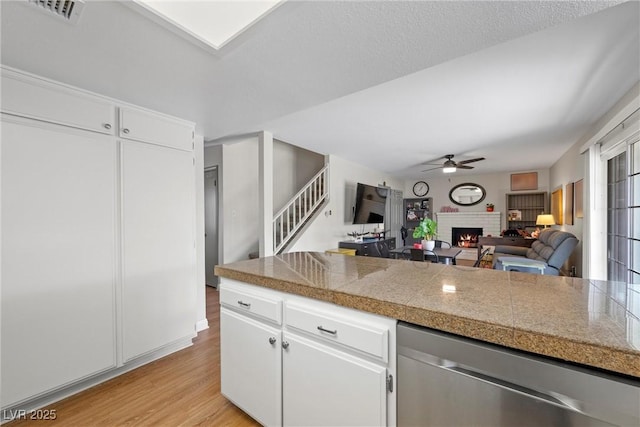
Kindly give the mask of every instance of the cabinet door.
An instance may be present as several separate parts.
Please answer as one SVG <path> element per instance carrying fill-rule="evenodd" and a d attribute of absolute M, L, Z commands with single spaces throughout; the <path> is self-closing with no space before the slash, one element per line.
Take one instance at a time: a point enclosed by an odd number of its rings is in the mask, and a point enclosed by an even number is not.
<path fill-rule="evenodd" d="M 221 392 L 235 404 L 262 424 L 268 426 L 274 426 L 281 425 L 282 407 L 282 390 L 281 386 L 282 364 L 281 334 L 280 330 L 222 307 L 220 313 Z"/>
<path fill-rule="evenodd" d="M 113 134 L 115 129 L 115 106 L 110 102 L 102 98 L 74 89 L 32 77 L 27 77 L 20 73 L 2 69 L 2 111 L 11 114 L 93 131 L 108 134 Z"/>
<path fill-rule="evenodd" d="M 119 133 L 120 137 L 128 139 L 162 145 L 169 147 L 181 149 L 189 151 L 193 149 L 194 133 L 194 128 L 193 124 L 167 116 L 142 110 L 122 107 L 120 110 L 120 128 Z"/>
<path fill-rule="evenodd" d="M 1 178 L 2 186 L 1 221 L 2 237 L 1 280 L 1 391 L 3 408 L 115 366 L 115 257 L 116 143 L 112 137 L 28 120 L 3 118 L 1 138 Z"/>
<path fill-rule="evenodd" d="M 195 336 L 196 310 L 195 255 L 194 231 L 195 227 L 195 179 L 192 153 L 143 143 L 123 141 L 121 153 L 123 260 L 122 308 L 123 326 L 123 356 L 126 361 L 181 339 Z"/>
<path fill-rule="evenodd" d="M 339 426 L 343 425 L 354 426 L 386 426 L 387 408 L 386 373 L 385 368 L 293 334 L 285 333 L 282 341 L 289 344 L 283 353 L 283 420 L 285 426 Z"/>

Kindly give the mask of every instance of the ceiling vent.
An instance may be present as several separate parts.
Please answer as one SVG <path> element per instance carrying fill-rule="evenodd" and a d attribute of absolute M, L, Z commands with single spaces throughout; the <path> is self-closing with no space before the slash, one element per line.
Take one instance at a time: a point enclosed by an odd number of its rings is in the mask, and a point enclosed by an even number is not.
<path fill-rule="evenodd" d="M 75 24 L 79 18 L 81 12 L 84 6 L 84 0 L 29 0 L 29 3 L 38 6 L 39 9 L 49 12 L 61 18 L 70 23 Z"/>

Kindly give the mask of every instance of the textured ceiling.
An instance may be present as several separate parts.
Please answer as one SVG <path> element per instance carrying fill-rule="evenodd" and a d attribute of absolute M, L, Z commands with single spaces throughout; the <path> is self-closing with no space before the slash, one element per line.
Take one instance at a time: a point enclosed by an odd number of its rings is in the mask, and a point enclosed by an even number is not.
<path fill-rule="evenodd" d="M 214 54 L 192 44 L 120 2 L 89 1 L 76 27 L 53 19 L 23 2 L 1 1 L 1 63 L 198 122 L 199 130 L 209 141 L 264 129 L 273 131 L 276 138 L 323 153 L 330 153 L 402 176 L 416 176 L 422 169 L 416 164 L 449 153 L 488 157 L 474 169 L 476 173 L 548 167 L 640 78 L 638 1 L 611 7 L 620 2 L 585 1 L 499 2 L 495 1 L 447 2 L 440 1 L 310 2 L 289 1 Z M 524 156 L 530 162 L 525 166 L 519 160 Z"/>

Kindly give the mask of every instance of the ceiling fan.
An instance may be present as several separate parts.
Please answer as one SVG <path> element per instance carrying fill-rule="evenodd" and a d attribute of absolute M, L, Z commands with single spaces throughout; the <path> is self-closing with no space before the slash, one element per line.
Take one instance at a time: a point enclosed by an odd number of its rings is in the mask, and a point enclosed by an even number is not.
<path fill-rule="evenodd" d="M 428 162 L 423 165 L 438 165 L 440 166 L 425 170 L 421 171 L 424 172 L 442 168 L 444 173 L 452 173 L 459 169 L 473 169 L 473 166 L 469 166 L 466 164 L 484 160 L 486 158 L 482 157 L 456 162 L 452 160 L 455 155 L 449 154 L 442 157 L 441 159 L 446 159 L 443 164 L 438 163 L 434 163 Z"/>

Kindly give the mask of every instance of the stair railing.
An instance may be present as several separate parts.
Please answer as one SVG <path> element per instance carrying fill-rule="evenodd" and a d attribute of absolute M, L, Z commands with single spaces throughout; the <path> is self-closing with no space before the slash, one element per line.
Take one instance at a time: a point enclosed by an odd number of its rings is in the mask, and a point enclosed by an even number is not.
<path fill-rule="evenodd" d="M 328 164 L 322 169 L 279 211 L 274 215 L 273 224 L 273 231 L 274 253 L 278 254 L 280 250 L 286 246 L 300 228 L 306 223 L 316 210 L 328 197 Z"/>

